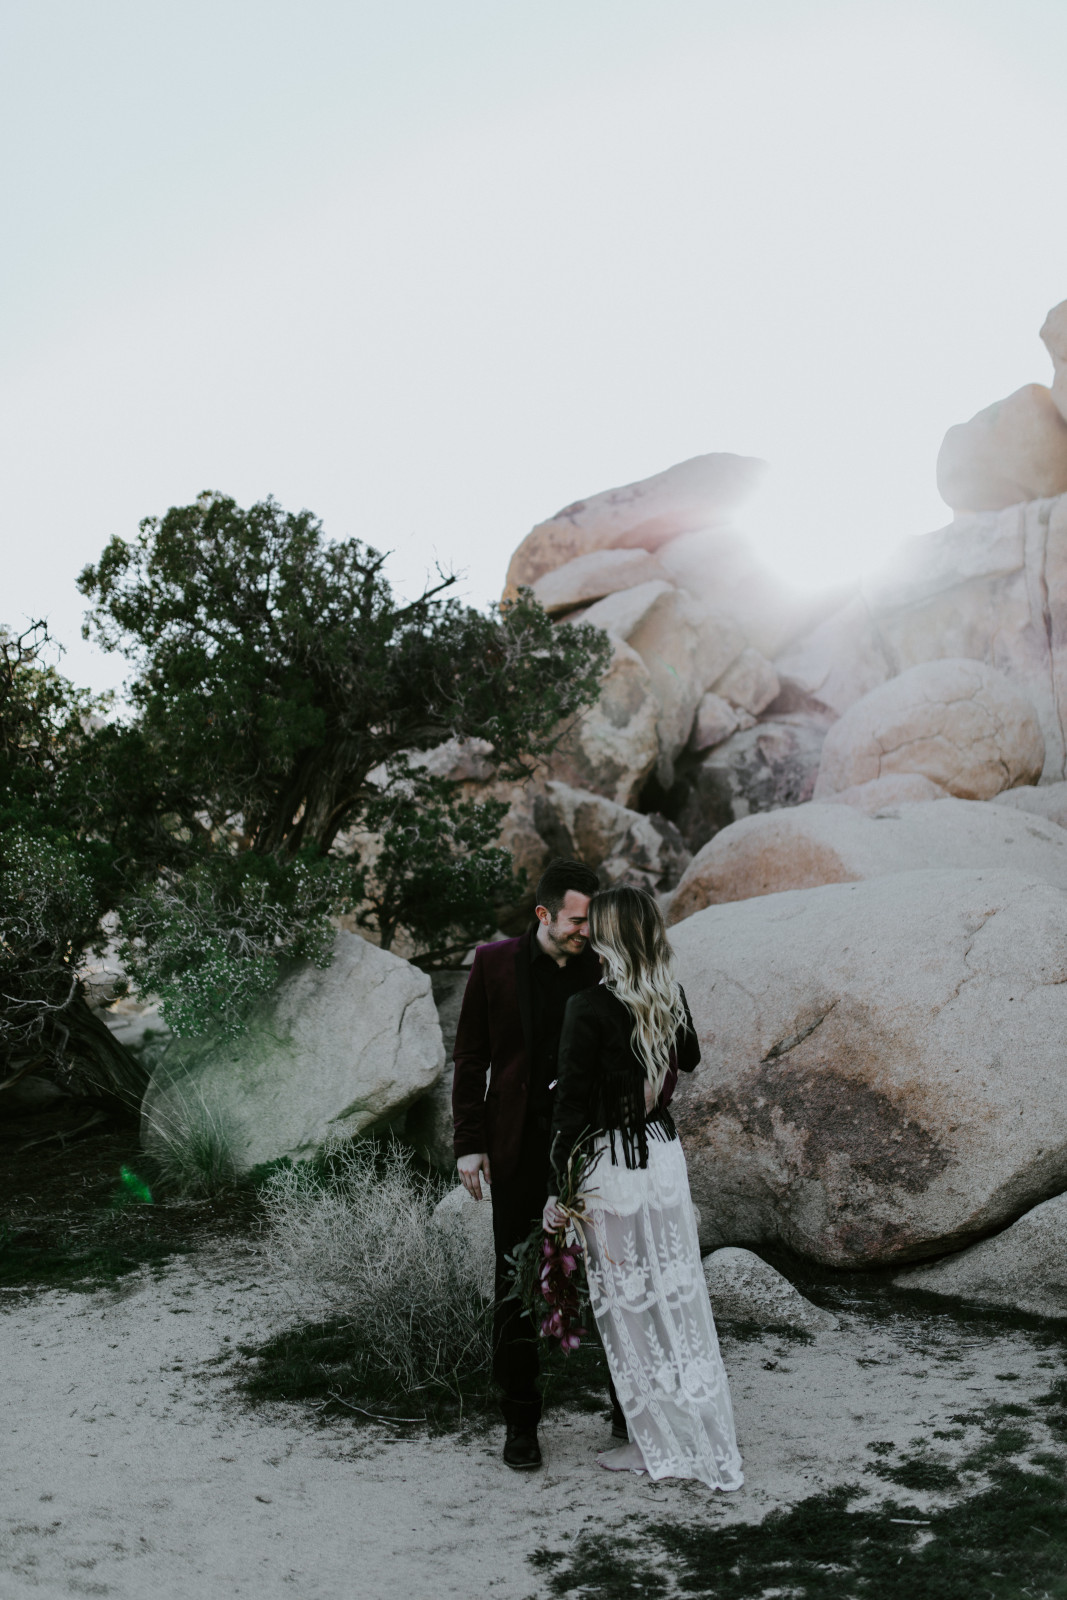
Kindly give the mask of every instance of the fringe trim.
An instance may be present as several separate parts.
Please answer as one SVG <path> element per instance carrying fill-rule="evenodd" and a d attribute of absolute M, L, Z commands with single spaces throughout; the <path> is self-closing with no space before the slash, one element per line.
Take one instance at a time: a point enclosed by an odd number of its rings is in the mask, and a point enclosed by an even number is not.
<path fill-rule="evenodd" d="M 678 1137 L 676 1127 L 668 1109 L 659 1107 L 646 1119 L 644 1113 L 642 1088 L 642 1098 L 637 1126 L 610 1123 L 607 1129 L 612 1165 L 619 1165 L 615 1142 L 617 1136 L 621 1144 L 624 1164 L 628 1170 L 646 1169 L 648 1164 L 648 1148 L 647 1141 L 649 1137 L 658 1142 L 670 1142 Z"/>

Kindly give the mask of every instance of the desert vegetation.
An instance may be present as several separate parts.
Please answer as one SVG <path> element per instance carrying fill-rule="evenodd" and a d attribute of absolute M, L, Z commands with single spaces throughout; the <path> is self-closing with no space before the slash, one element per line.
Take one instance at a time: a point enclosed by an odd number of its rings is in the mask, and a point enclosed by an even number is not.
<path fill-rule="evenodd" d="M 411 1401 L 428 1392 L 434 1399 L 444 1390 L 459 1396 L 473 1383 L 487 1385 L 489 1369 L 489 1308 L 471 1272 L 467 1240 L 436 1222 L 433 1210 L 450 1185 L 417 1169 L 412 1154 L 397 1142 L 339 1141 L 314 1164 L 284 1165 L 269 1176 L 262 1189 L 267 1257 L 281 1279 L 293 1283 L 303 1318 L 316 1313 L 343 1331 L 347 1358 L 354 1380 L 366 1392 Z"/>
<path fill-rule="evenodd" d="M 420 764 L 420 754 L 448 740 L 482 742 L 502 775 L 520 778 L 552 750 L 576 712 L 595 696 L 607 641 L 591 626 L 557 631 L 530 595 L 482 613 L 453 599 L 454 576 L 442 573 L 411 603 L 396 599 L 384 573 L 385 557 L 356 538 L 331 542 L 310 512 L 288 513 L 269 499 L 244 510 L 223 495 L 211 494 L 143 522 L 133 538 L 115 537 L 79 580 L 89 605 L 85 632 L 129 661 L 130 677 L 122 700 L 81 692 L 59 671 L 59 650 L 43 623 L 0 637 L 0 1034 L 1 1082 L 49 1071 L 68 1089 L 136 1109 L 145 1071 L 85 1003 L 83 960 L 111 934 L 132 985 L 159 998 L 173 1034 L 233 1033 L 294 962 L 329 963 L 336 918 L 346 913 L 386 950 L 402 935 L 414 960 L 433 967 L 493 931 L 495 908 L 521 892 L 510 855 L 496 842 L 505 802 L 465 795 L 461 784 Z"/>

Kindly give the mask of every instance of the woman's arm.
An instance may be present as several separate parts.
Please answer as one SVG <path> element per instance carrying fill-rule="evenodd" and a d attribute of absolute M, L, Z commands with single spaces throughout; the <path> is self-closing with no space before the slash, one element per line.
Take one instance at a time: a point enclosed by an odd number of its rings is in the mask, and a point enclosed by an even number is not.
<path fill-rule="evenodd" d="M 678 1071 L 692 1072 L 702 1059 L 699 1042 L 688 1003 L 683 990 L 681 994 L 686 1018 L 684 1029 L 680 1029 L 676 1041 Z"/>
<path fill-rule="evenodd" d="M 670 1055 L 670 1063 L 658 1101 L 659 1107 L 664 1110 L 669 1107 L 677 1085 L 679 1071 L 692 1072 L 701 1060 L 699 1044 L 687 1002 L 683 990 L 682 997 L 685 1013 L 685 1025 L 678 1030 Z"/>
<path fill-rule="evenodd" d="M 601 1045 L 601 1030 L 589 998 L 591 991 L 582 991 L 569 999 L 565 1010 L 558 1055 L 558 1075 L 554 1093 L 550 1160 L 557 1184 L 562 1182 L 571 1152 L 580 1138 L 592 1130 L 593 1109 Z"/>

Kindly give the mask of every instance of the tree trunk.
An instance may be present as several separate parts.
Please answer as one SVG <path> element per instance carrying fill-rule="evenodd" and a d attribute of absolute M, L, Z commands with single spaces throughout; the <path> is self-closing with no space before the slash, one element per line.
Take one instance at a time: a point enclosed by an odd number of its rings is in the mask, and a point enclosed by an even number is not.
<path fill-rule="evenodd" d="M 56 1055 L 63 1060 L 69 1075 L 67 1087 L 74 1093 L 105 1103 L 110 1108 L 138 1117 L 149 1075 L 136 1057 L 114 1036 L 100 1016 L 91 1009 L 80 988 L 69 1006 L 57 1016 L 55 1027 Z M 62 1031 L 68 1035 L 63 1046 Z"/>

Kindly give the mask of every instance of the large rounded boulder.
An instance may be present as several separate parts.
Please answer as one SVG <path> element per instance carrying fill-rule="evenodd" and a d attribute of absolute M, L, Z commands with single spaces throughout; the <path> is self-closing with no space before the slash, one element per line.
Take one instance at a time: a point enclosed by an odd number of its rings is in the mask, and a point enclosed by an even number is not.
<path fill-rule="evenodd" d="M 983 662 L 964 658 L 947 658 L 918 664 L 877 688 L 852 705 L 831 728 L 824 743 L 813 798 L 818 800 L 890 774 L 911 773 L 923 775 L 959 799 L 986 800 L 1015 785 L 1036 783 L 1045 762 L 1045 744 L 1037 714 L 1029 699 L 1000 673 Z"/>
<path fill-rule="evenodd" d="M 942 498 L 956 511 L 994 511 L 1025 501 L 1056 496 L 1067 491 L 1067 425 L 1049 389 L 1033 382 L 981 411 L 967 422 L 948 429 L 937 460 L 937 485 Z"/>
<path fill-rule="evenodd" d="M 1051 387 L 1052 398 L 1061 415 L 1067 418 L 1067 301 L 1059 303 L 1050 310 L 1040 331 L 1040 337 L 1045 344 L 1053 361 L 1055 375 Z"/>
<path fill-rule="evenodd" d="M 303 964 L 284 980 L 271 1000 L 257 1009 L 240 1036 L 175 1040 L 154 1072 L 142 1107 L 142 1140 L 146 1149 L 173 1167 L 211 1158 L 212 1150 L 240 1172 L 283 1157 L 309 1158 L 332 1138 L 349 1136 L 396 1115 L 433 1086 L 444 1068 L 444 1046 L 429 976 L 394 954 L 380 950 L 354 934 L 339 931 L 329 967 Z"/>
<path fill-rule="evenodd" d="M 716 834 L 690 862 L 670 902 L 669 922 L 677 923 L 710 905 L 835 883 L 851 882 L 932 867 L 1000 868 L 1031 875 L 1067 891 L 1067 831 L 1055 823 L 998 805 L 949 798 L 902 805 L 870 815 L 850 805 L 812 803 L 744 818 Z"/>
<path fill-rule="evenodd" d="M 608 549 L 635 549 L 651 552 L 680 535 L 719 523 L 748 498 L 766 470 L 763 461 L 727 453 L 712 453 L 689 459 L 651 477 L 574 502 L 532 529 L 512 555 L 507 574 L 505 596 L 514 595 L 520 586 L 535 585 L 544 575 L 594 551 Z"/>
<path fill-rule="evenodd" d="M 1061 1193 L 1032 1208 L 1004 1231 L 935 1263 L 906 1269 L 894 1280 L 900 1287 L 965 1300 L 1003 1306 L 1041 1317 L 1067 1319 L 1067 1193 Z"/>
<path fill-rule="evenodd" d="M 680 1081 L 673 1107 L 685 1146 L 704 1248 L 782 1244 L 824 1264 L 856 1266 L 921 1259 L 972 1243 L 1067 1184 L 1067 893 L 1029 877 L 1005 871 L 928 870 L 711 906 L 677 926 L 671 936 L 704 1056 L 696 1076 Z"/>

